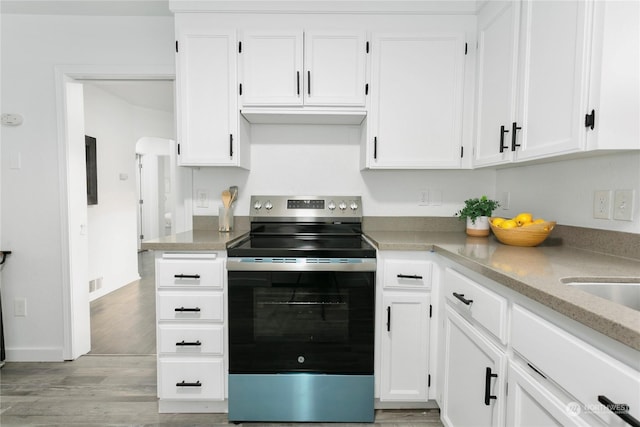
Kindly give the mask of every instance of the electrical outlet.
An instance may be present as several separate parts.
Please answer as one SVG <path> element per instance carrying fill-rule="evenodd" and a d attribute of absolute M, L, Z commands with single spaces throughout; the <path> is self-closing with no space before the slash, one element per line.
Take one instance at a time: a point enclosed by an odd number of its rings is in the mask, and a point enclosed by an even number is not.
<path fill-rule="evenodd" d="M 208 192 L 205 190 L 199 189 L 195 192 L 197 196 L 196 207 L 201 208 L 208 208 L 209 206 L 209 199 Z"/>
<path fill-rule="evenodd" d="M 26 300 L 25 298 L 15 298 L 14 301 L 14 316 L 17 317 L 26 317 L 27 313 L 27 309 Z"/>
<path fill-rule="evenodd" d="M 616 190 L 614 196 L 614 200 L 613 205 L 614 209 L 613 218 L 617 220 L 631 221 L 633 216 L 634 194 L 634 190 Z"/>
<path fill-rule="evenodd" d="M 508 210 L 510 206 L 510 192 L 503 192 L 500 201 L 499 199 L 500 207 L 504 210 Z"/>
<path fill-rule="evenodd" d="M 593 217 L 599 219 L 611 219 L 611 190 L 597 190 L 594 192 L 593 207 Z"/>
<path fill-rule="evenodd" d="M 418 202 L 418 206 L 428 206 L 429 204 L 429 190 L 425 189 L 421 189 L 423 190 L 419 190 Z"/>

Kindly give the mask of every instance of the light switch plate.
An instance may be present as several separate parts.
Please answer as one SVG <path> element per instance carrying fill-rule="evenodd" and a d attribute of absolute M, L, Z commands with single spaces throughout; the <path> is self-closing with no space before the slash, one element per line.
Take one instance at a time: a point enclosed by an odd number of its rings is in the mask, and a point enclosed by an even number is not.
<path fill-rule="evenodd" d="M 634 200 L 634 190 L 616 190 L 614 194 L 613 209 L 613 219 L 618 220 L 631 221 L 633 216 Z"/>

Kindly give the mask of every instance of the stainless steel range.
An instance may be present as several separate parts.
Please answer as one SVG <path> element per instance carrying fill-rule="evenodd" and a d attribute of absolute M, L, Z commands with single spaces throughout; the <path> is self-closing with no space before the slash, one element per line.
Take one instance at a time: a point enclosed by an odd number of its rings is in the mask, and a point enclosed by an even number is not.
<path fill-rule="evenodd" d="M 247 238 L 228 248 L 229 364 L 229 421 L 330 422 L 372 422 L 374 418 L 374 326 L 376 251 L 362 236 L 362 210 L 360 197 L 332 196 L 328 197 L 252 196 L 251 201 L 251 232 Z"/>

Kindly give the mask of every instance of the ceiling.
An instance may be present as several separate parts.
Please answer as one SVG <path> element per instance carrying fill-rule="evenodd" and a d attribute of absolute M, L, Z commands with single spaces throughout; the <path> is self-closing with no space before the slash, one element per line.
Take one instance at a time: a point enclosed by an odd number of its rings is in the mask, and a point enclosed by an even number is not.
<path fill-rule="evenodd" d="M 173 113 L 174 109 L 174 82 L 166 80 L 84 80 L 82 84 L 95 86 L 133 105 L 141 107 Z"/>

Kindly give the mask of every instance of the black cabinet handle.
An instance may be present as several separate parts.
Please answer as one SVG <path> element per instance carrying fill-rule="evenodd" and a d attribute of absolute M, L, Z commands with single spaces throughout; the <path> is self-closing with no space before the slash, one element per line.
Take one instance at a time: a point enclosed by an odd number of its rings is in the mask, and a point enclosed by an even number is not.
<path fill-rule="evenodd" d="M 497 396 L 496 396 L 490 394 L 491 383 L 491 379 L 493 378 L 497 378 L 498 376 L 497 374 L 493 374 L 491 368 L 487 366 L 485 376 L 485 390 L 484 403 L 487 407 L 488 406 L 490 405 L 491 401 L 497 399 Z"/>
<path fill-rule="evenodd" d="M 593 130 L 595 126 L 595 110 L 592 110 L 591 113 L 586 115 L 585 118 L 585 127 L 587 127 Z"/>
<path fill-rule="evenodd" d="M 455 292 L 453 292 L 453 296 L 462 302 L 466 305 L 470 305 L 474 301 L 469 299 L 464 298 L 464 294 L 459 294 Z"/>
<path fill-rule="evenodd" d="M 196 383 L 190 383 L 186 382 L 183 380 L 182 382 L 176 383 L 176 386 L 179 387 L 201 387 L 202 385 L 203 384 L 199 381 L 194 382 Z"/>
<path fill-rule="evenodd" d="M 11 251 L 0 251 L 0 265 L 4 264 L 6 260 L 6 256 L 11 254 L 13 252 Z"/>
<path fill-rule="evenodd" d="M 300 73 L 301 72 L 297 71 L 297 84 L 296 82 L 297 88 L 297 94 L 299 97 L 300 93 Z"/>
<path fill-rule="evenodd" d="M 601 404 L 605 405 L 607 409 L 614 413 L 628 424 L 634 427 L 640 427 L 640 421 L 639 421 L 628 413 L 629 409 L 629 405 L 625 404 L 617 404 L 612 401 L 603 395 L 599 395 L 598 400 Z"/>
<path fill-rule="evenodd" d="M 415 275 L 411 275 L 399 274 L 398 273 L 397 278 L 404 279 L 414 279 L 419 280 L 423 279 L 423 276 Z"/>
<path fill-rule="evenodd" d="M 506 133 L 510 132 L 509 131 L 507 128 L 506 130 L 504 125 L 502 125 L 500 129 L 500 141 L 499 152 L 502 153 L 503 153 L 505 149 L 508 149 L 508 145 L 504 145 L 505 132 Z"/>
<path fill-rule="evenodd" d="M 176 346 L 200 346 L 202 345 L 200 341 L 198 340 L 194 342 L 185 342 L 184 340 L 176 343 Z"/>
<path fill-rule="evenodd" d="M 374 147 L 373 158 L 376 159 L 377 159 L 377 137 L 374 137 Z"/>
<path fill-rule="evenodd" d="M 516 138 L 517 140 L 516 134 L 517 130 L 521 130 L 522 128 L 517 126 L 517 124 L 518 123 L 514 122 L 512 124 L 512 144 L 511 149 L 512 151 L 516 151 L 516 148 L 521 146 L 519 145 L 521 144 L 516 143 Z"/>
<path fill-rule="evenodd" d="M 387 331 L 390 331 L 391 323 L 391 308 L 389 305 L 387 308 Z"/>
<path fill-rule="evenodd" d="M 179 308 L 175 308 L 175 312 L 199 312 L 202 310 L 198 307 L 190 308 L 180 307 Z"/>
<path fill-rule="evenodd" d="M 230 157 L 233 157 L 233 136 L 234 135 L 230 134 L 230 149 L 229 154 L 230 152 Z"/>
<path fill-rule="evenodd" d="M 311 93 L 311 79 L 310 72 L 308 69 L 307 74 L 307 82 L 308 94 L 310 97 Z"/>
<path fill-rule="evenodd" d="M 180 279 L 200 279 L 200 275 L 198 274 L 191 275 L 185 274 L 177 274 L 173 276 L 175 277 L 173 278 Z"/>

